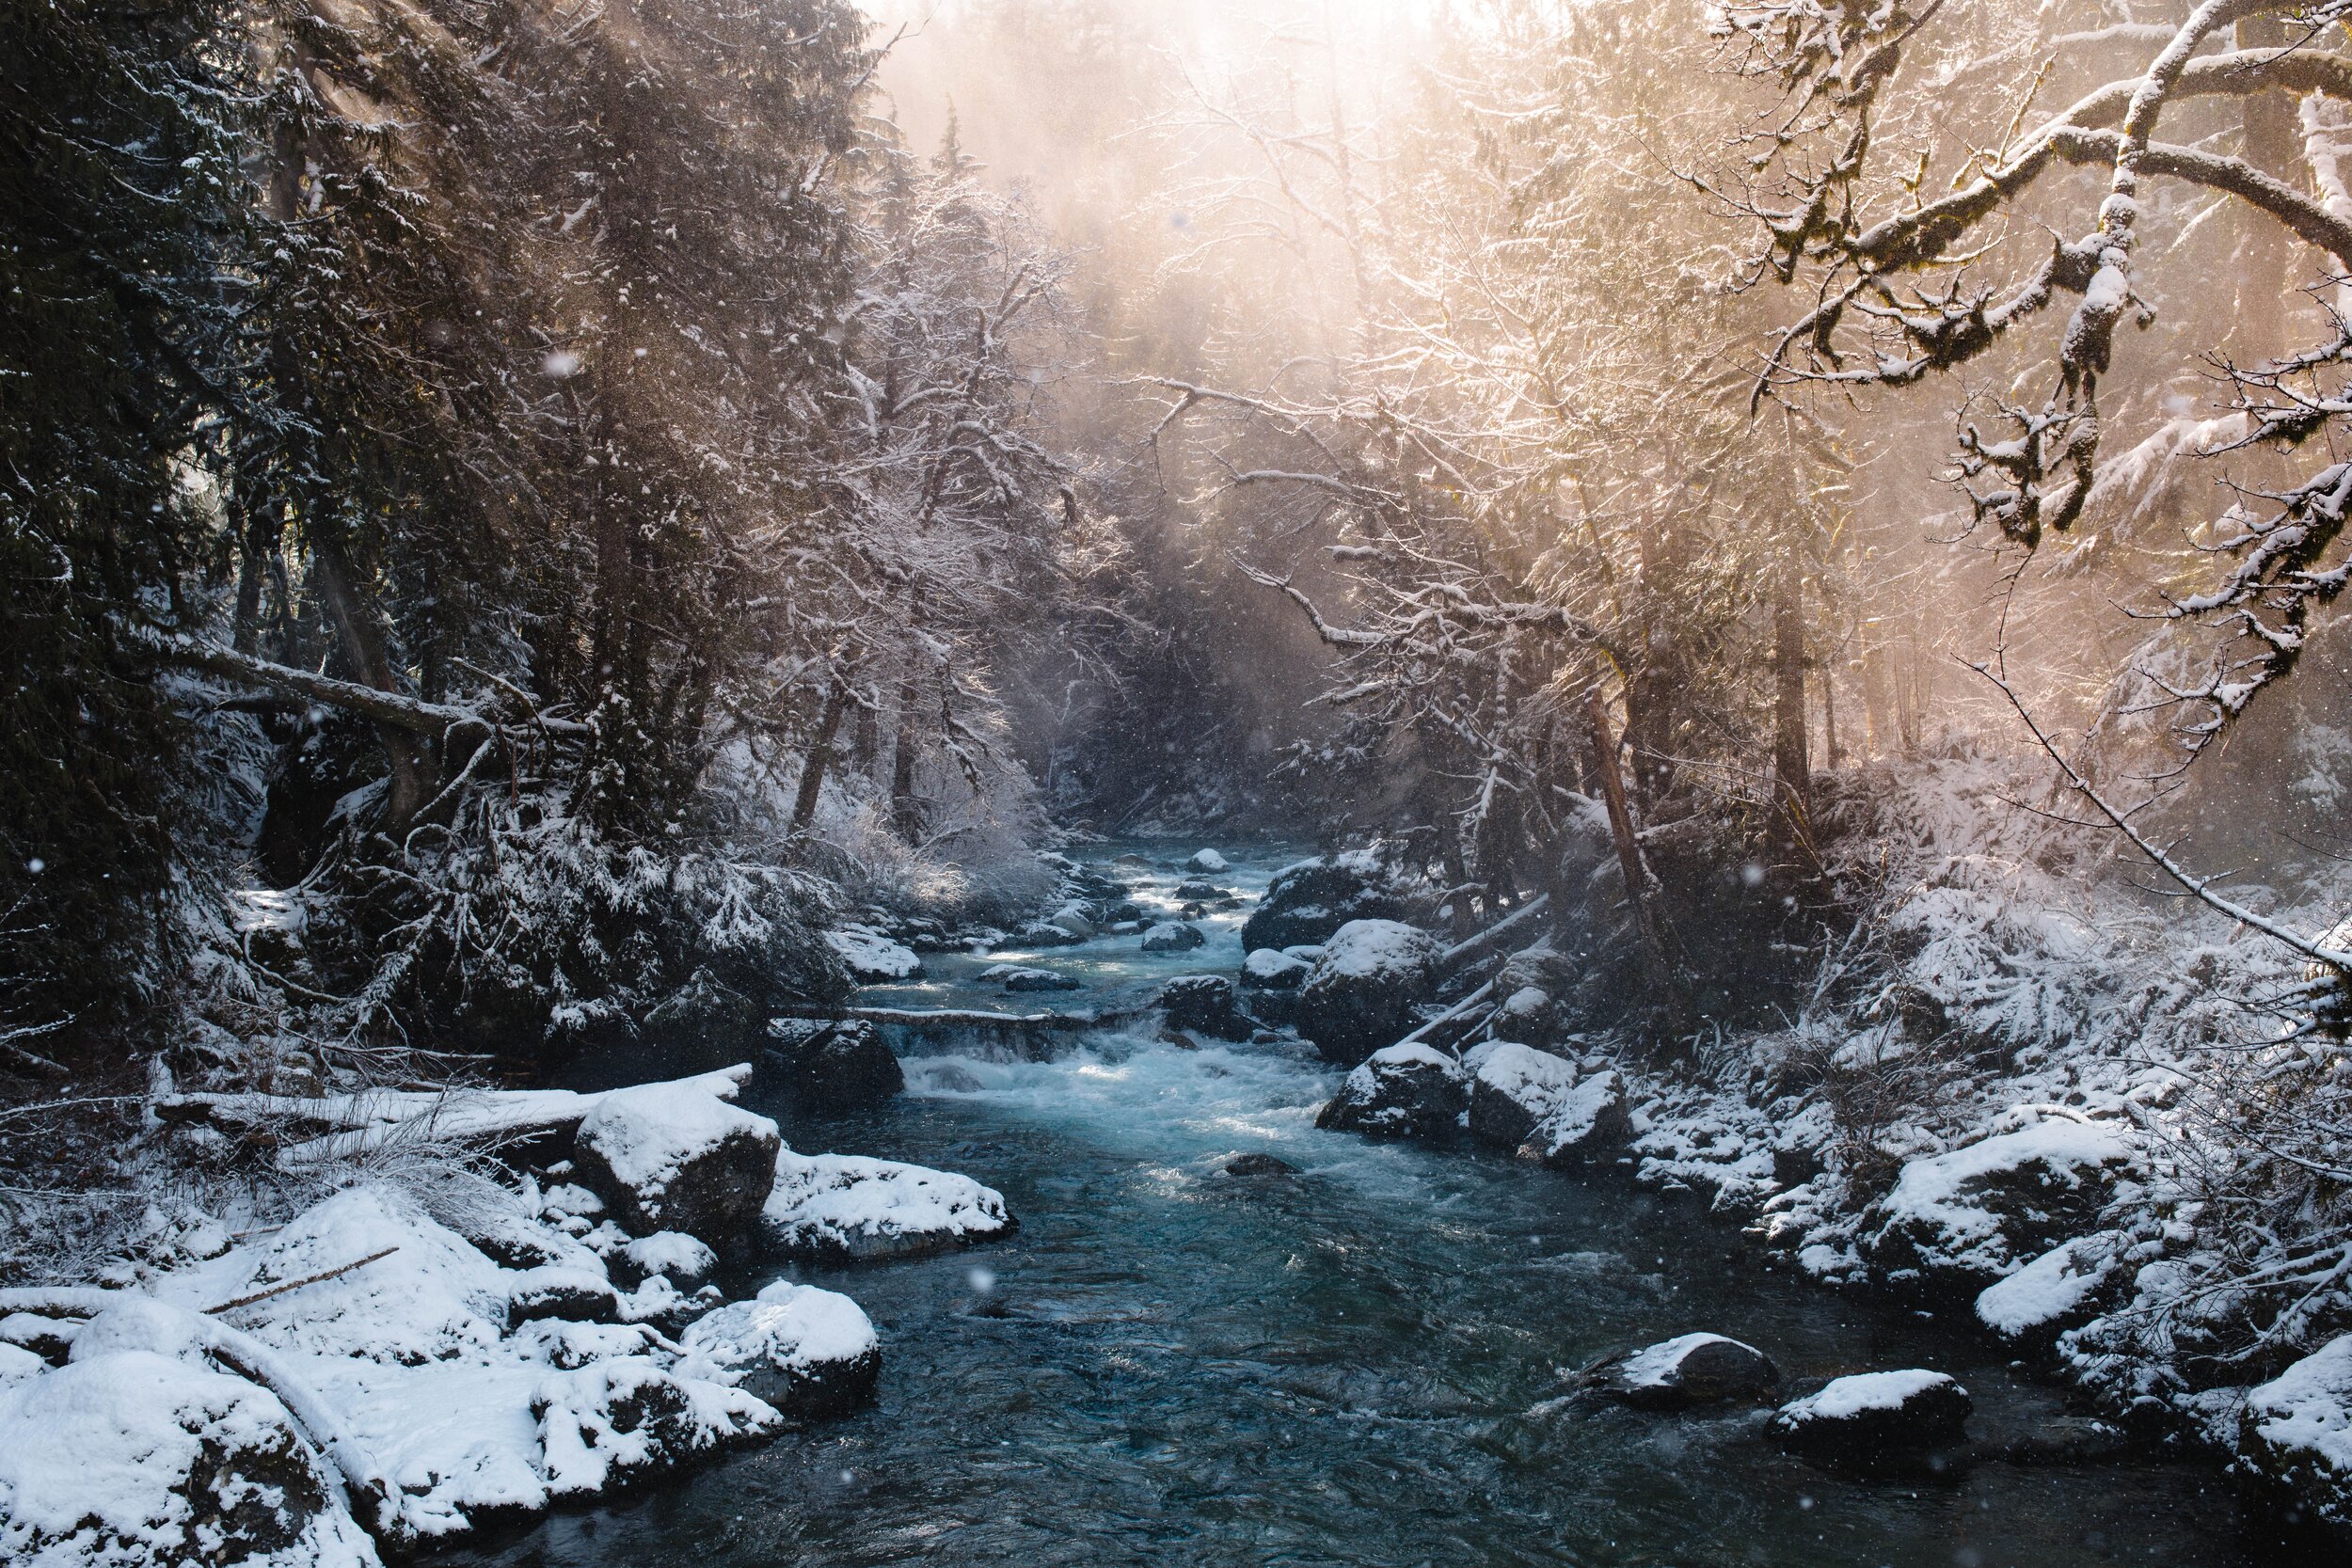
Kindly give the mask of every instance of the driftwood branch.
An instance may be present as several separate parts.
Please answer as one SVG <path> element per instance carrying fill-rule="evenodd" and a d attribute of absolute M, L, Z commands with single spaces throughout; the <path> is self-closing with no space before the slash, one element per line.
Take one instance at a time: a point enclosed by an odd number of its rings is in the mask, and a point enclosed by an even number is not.
<path fill-rule="evenodd" d="M 336 1268 L 280 1284 L 205 1308 L 207 1315 L 217 1315 L 337 1277 L 392 1255 L 401 1249 L 396 1244 Z"/>

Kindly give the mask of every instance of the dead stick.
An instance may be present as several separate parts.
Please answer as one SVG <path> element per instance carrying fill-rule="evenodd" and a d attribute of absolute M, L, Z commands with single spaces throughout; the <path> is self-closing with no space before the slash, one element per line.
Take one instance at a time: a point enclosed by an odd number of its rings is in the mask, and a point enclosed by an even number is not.
<path fill-rule="evenodd" d="M 216 1315 L 343 1275 L 391 1255 L 401 1249 L 396 1245 L 369 1256 L 325 1272 L 285 1283 L 204 1309 L 207 1314 Z"/>

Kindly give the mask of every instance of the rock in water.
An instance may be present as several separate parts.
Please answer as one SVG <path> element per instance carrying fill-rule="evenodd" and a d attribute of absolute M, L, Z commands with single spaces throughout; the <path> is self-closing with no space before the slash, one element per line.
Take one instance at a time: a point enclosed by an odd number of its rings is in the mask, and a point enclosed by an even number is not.
<path fill-rule="evenodd" d="M 1704 1332 L 1685 1335 L 1638 1351 L 1607 1370 L 1600 1386 L 1622 1402 L 1641 1408 L 1671 1409 L 1725 1401 L 1763 1401 L 1778 1384 L 1778 1372 L 1771 1359 L 1754 1347 L 1724 1336 Z"/>
<path fill-rule="evenodd" d="M 902 1092 L 905 1083 L 902 1067 L 876 1027 L 866 1020 L 821 1022 L 777 1020 L 771 1023 L 767 1062 L 783 1069 L 797 1107 L 829 1117 L 881 1103 Z"/>
<path fill-rule="evenodd" d="M 1390 920 L 1354 920 L 1338 929 L 1300 986 L 1297 1028 L 1328 1059 L 1345 1066 L 1360 1062 L 1375 1050 L 1411 1032 L 1415 1006 L 1431 994 L 1442 950 L 1435 939 L 1412 927 Z"/>
<path fill-rule="evenodd" d="M 848 1295 L 780 1280 L 762 1289 L 754 1300 L 727 1305 L 699 1319 L 682 1333 L 680 1372 L 715 1383 L 744 1385 L 754 1393 L 793 1415 L 831 1415 L 854 1407 L 872 1396 L 881 1362 L 879 1341 L 867 1315 Z"/>
<path fill-rule="evenodd" d="M 1227 975 L 1181 975 L 1165 984 L 1158 997 L 1171 1025 L 1234 1041 L 1248 1040 L 1255 1032 L 1255 1023 L 1239 1010 L 1237 988 Z"/>
<path fill-rule="evenodd" d="M 768 1243 L 785 1256 L 824 1263 L 916 1256 L 1005 1236 L 1016 1227 L 1000 1194 L 963 1175 L 874 1159 L 833 1154 L 804 1156 L 787 1150 L 779 1157 L 773 1185 L 762 1216 Z"/>
<path fill-rule="evenodd" d="M 1009 993 L 1035 993 L 1080 990 L 1083 984 L 1078 979 L 1051 971 L 1011 964 L 993 965 L 975 977 L 977 983 L 997 983 Z"/>
<path fill-rule="evenodd" d="M 1327 1130 L 1354 1132 L 1376 1137 L 1407 1138 L 1442 1142 L 1454 1137 L 1467 1101 L 1467 1080 L 1459 1066 L 1451 1058 L 1426 1045 L 1396 1045 L 1377 1051 L 1351 1072 L 1335 1097 L 1318 1113 L 1316 1127 Z"/>
<path fill-rule="evenodd" d="M 854 982 L 864 985 L 898 983 L 922 978 L 924 970 L 918 954 L 869 926 L 854 925 L 825 932 L 826 941 L 839 956 Z"/>
<path fill-rule="evenodd" d="M 1295 991 L 1302 985 L 1311 966 L 1310 961 L 1288 952 L 1270 948 L 1261 948 L 1248 953 L 1243 966 L 1243 985 L 1254 990 L 1279 991 Z"/>
<path fill-rule="evenodd" d="M 750 1234 L 773 1186 L 781 1137 L 774 1122 L 735 1107 L 690 1083 L 647 1085 L 606 1094 L 583 1119 L 573 1142 L 578 1179 L 602 1198 L 624 1228 L 638 1236 L 664 1229 L 683 1230 L 723 1249 Z"/>
<path fill-rule="evenodd" d="M 1223 1171 L 1228 1177 L 1244 1178 L 1297 1175 L 1299 1168 L 1279 1158 L 1264 1152 L 1251 1152 L 1237 1156 L 1224 1164 Z"/>
<path fill-rule="evenodd" d="M 254 1568 L 373 1568 L 379 1560 L 375 1546 L 345 1509 L 341 1481 L 324 1471 L 278 1398 L 254 1384 L 151 1351 L 122 1351 L 88 1356 L 0 1392 L 0 1559 L 24 1565 L 239 1564 Z"/>
<path fill-rule="evenodd" d="M 1144 932 L 1141 941 L 1141 949 L 1146 952 L 1181 952 L 1198 948 L 1205 944 L 1206 936 L 1198 927 L 1186 921 L 1155 923 Z"/>
<path fill-rule="evenodd" d="M 1479 1141 L 1515 1150 L 1527 1143 L 1539 1125 L 1557 1113 L 1567 1101 L 1579 1077 L 1575 1063 L 1516 1042 L 1497 1041 L 1477 1046 L 1464 1057 L 1463 1067 L 1471 1073 L 1469 1130 Z"/>
<path fill-rule="evenodd" d="M 2339 1337 L 2249 1393 L 2241 1417 L 2237 1449 L 2241 1464 L 2259 1490 L 2268 1493 L 2303 1533 L 2352 1549 L 2352 1334 Z"/>
<path fill-rule="evenodd" d="M 1772 1419 L 1771 1432 L 1789 1450 L 1825 1463 L 1866 1468 L 1914 1463 L 1928 1450 L 1965 1440 L 1964 1424 L 1974 1406 L 1965 1389 L 1947 1374 L 1920 1369 L 1841 1376 L 1813 1394 L 1782 1406 Z"/>
<path fill-rule="evenodd" d="M 717 1267 L 717 1257 L 707 1244 L 683 1232 L 665 1231 L 630 1241 L 608 1260 L 609 1269 L 631 1288 L 656 1276 L 666 1278 L 675 1289 L 691 1292 L 708 1281 Z"/>
<path fill-rule="evenodd" d="M 1230 862 L 1214 848 L 1202 848 L 1195 853 L 1185 863 L 1187 868 L 1193 871 L 1208 874 L 1220 874 L 1230 869 Z"/>

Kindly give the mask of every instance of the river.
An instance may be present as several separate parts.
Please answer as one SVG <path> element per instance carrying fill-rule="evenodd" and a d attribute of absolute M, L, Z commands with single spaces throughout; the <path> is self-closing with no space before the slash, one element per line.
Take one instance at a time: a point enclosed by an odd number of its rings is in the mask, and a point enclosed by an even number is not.
<path fill-rule="evenodd" d="M 1252 1564 L 1898 1565 L 1912 1568 L 2074 1568 L 2104 1561 L 2225 1567 L 2260 1560 L 2238 1544 L 2237 1506 L 2212 1468 L 2136 1459 L 2072 1468 L 1983 1462 L 1937 1482 L 1851 1480 L 1783 1456 L 1763 1437 L 1758 1411 L 1653 1416 L 1566 1397 L 1569 1374 L 1612 1350 L 1708 1328 L 1764 1347 L 1791 1384 L 1857 1370 L 1929 1365 L 1960 1375 L 1977 1398 L 1979 1438 L 2014 1437 L 2065 1408 L 1962 1325 L 1874 1307 L 1779 1270 L 1692 1196 L 1643 1192 L 1619 1171 L 1564 1177 L 1480 1152 L 1439 1153 L 1314 1131 L 1311 1117 L 1337 1077 L 1298 1046 L 1172 1048 L 1151 1032 L 1098 1034 L 1053 1062 L 911 1059 L 909 1096 L 870 1116 L 786 1126 L 794 1146 L 883 1155 L 965 1171 L 1003 1190 L 1022 1227 L 1004 1245 L 913 1262 L 803 1274 L 861 1301 L 882 1332 L 886 1361 L 876 1404 L 613 1508 L 559 1515 L 463 1560 L 514 1565 Z M 931 959 L 927 982 L 879 993 L 900 1005 L 1003 1005 L 969 977 L 1006 956 L 1083 976 L 1085 991 L 1020 1001 L 1114 1005 L 1167 975 L 1238 965 L 1238 913 L 1209 918 L 1210 946 L 1175 958 L 1141 955 L 1132 935 L 1047 953 Z M 1278 1154 L 1300 1175 L 1234 1179 L 1221 1166 L 1248 1150 Z M 1213 880 L 1254 895 L 1276 862 L 1231 851 L 1234 868 Z M 1171 889 L 1173 871 L 1114 868 Z"/>

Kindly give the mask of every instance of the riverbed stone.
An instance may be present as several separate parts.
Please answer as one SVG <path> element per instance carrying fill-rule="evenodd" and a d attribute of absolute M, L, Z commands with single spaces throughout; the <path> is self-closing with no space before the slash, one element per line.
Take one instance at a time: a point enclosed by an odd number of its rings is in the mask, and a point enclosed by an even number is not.
<path fill-rule="evenodd" d="M 1017 1225 L 1000 1194 L 961 1174 L 866 1157 L 834 1154 L 803 1155 L 788 1150 L 781 1154 L 761 1221 L 767 1243 L 778 1255 L 810 1262 L 835 1263 L 916 1257 L 996 1239 L 1013 1232 Z"/>
<path fill-rule="evenodd" d="M 1253 990 L 1295 991 L 1303 983 L 1311 967 L 1311 961 L 1279 949 L 1262 948 L 1249 952 L 1245 958 L 1241 983 Z"/>
<path fill-rule="evenodd" d="M 1915 1462 L 1930 1451 L 1965 1441 L 1964 1424 L 1974 1406 L 1966 1389 L 1947 1374 L 1918 1369 L 1851 1375 L 1835 1379 L 1816 1392 L 1780 1407 L 1769 1426 L 1774 1438 L 1792 1452 L 1827 1464 L 1860 1468 L 1898 1466 Z"/>
<path fill-rule="evenodd" d="M 1298 1167 L 1270 1153 L 1254 1151 L 1239 1155 L 1229 1161 L 1222 1168 L 1226 1176 L 1235 1178 L 1248 1178 L 1299 1175 Z"/>
<path fill-rule="evenodd" d="M 1324 1130 L 1353 1132 L 1375 1137 L 1446 1142 L 1454 1136 L 1467 1103 L 1467 1077 L 1454 1058 L 1422 1044 L 1391 1046 L 1374 1053 L 1349 1074 L 1333 1099 L 1319 1112 L 1315 1125 Z"/>
<path fill-rule="evenodd" d="M 1772 1360 L 1755 1347 L 1718 1334 L 1701 1332 L 1684 1335 L 1635 1352 L 1606 1369 L 1599 1384 L 1604 1390 L 1625 1403 L 1645 1409 L 1677 1409 L 1731 1401 L 1758 1402 L 1770 1399 L 1780 1378 Z"/>
<path fill-rule="evenodd" d="M 1409 926 L 1388 919 L 1353 920 L 1334 933 L 1300 987 L 1297 1028 L 1328 1060 L 1351 1066 L 1412 1031 L 1415 1006 L 1428 998 L 1435 986 L 1442 949 L 1432 936 Z"/>
<path fill-rule="evenodd" d="M 1464 1057 L 1463 1066 L 1470 1074 L 1468 1131 L 1480 1141 L 1502 1148 L 1518 1149 L 1567 1100 L 1578 1079 L 1577 1065 L 1565 1059 L 1515 1041 L 1495 1041 L 1479 1045 Z"/>
<path fill-rule="evenodd" d="M 723 1306 L 701 1317 L 680 1334 L 680 1371 L 689 1376 L 741 1387 L 793 1416 L 839 1415 L 871 1399 L 882 1361 L 879 1340 L 867 1315 L 847 1295 L 790 1281 L 777 1281 L 763 1288 L 754 1299 Z"/>

